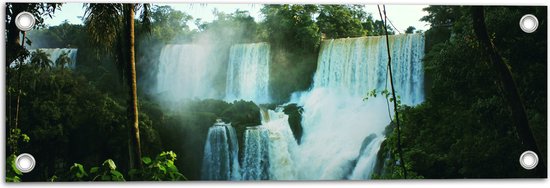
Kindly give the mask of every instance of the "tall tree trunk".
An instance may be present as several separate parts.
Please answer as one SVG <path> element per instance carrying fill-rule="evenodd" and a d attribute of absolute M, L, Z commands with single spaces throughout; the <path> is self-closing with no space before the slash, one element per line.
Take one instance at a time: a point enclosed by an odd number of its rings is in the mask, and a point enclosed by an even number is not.
<path fill-rule="evenodd" d="M 509 69 L 502 57 L 498 52 L 495 46 L 490 39 L 486 27 L 484 15 L 484 8 L 476 5 L 472 10 L 473 25 L 476 35 L 480 42 L 483 49 L 489 56 L 492 67 L 498 73 L 500 84 L 503 89 L 514 119 L 514 123 L 518 132 L 520 138 L 526 149 L 536 152 L 539 157 L 540 162 L 536 168 L 538 174 L 543 177 L 546 177 L 547 173 L 545 160 L 538 148 L 530 127 L 529 124 L 527 115 L 515 82 Z"/>
<path fill-rule="evenodd" d="M 15 21 L 15 17 L 21 12 L 27 8 L 27 4 L 23 3 L 10 3 L 12 7 L 10 11 L 6 5 L 6 13 L 10 15 L 11 20 L 10 21 L 6 27 L 7 32 L 6 51 L 6 67 L 10 67 L 8 66 L 17 59 L 22 53 L 23 48 L 21 43 L 20 36 L 21 31 L 17 28 Z"/>
<path fill-rule="evenodd" d="M 20 99 L 22 91 L 21 92 L 21 87 L 22 67 L 22 61 L 19 61 L 18 74 L 17 94 L 16 109 L 15 124 L 14 129 L 18 129 L 19 122 L 20 106 Z M 24 42 L 24 40 L 26 36 L 26 32 L 23 32 L 22 41 Z M 24 49 L 24 43 L 23 42 L 22 49 L 23 47 Z"/>
<path fill-rule="evenodd" d="M 22 66 L 22 61 L 17 61 L 19 62 L 17 72 L 17 92 L 16 105 L 15 120 L 14 127 L 10 127 L 13 131 L 17 130 L 19 125 L 20 109 L 20 100 L 22 92 L 21 89 Z M 18 152 L 18 149 L 17 140 L 14 145 L 10 146 L 12 147 L 11 152 L 15 154 L 19 153 Z M 21 47 L 24 48 L 24 40 L 26 36 L 26 32 L 23 32 L 22 40 L 23 42 Z M 19 137 L 19 135 L 14 135 L 14 132 L 9 131 L 9 136 L 11 137 L 15 137 L 13 136 Z M 11 118 L 10 116 L 8 119 Z M 11 105 L 11 100 L 10 103 Z M 11 108 L 10 111 L 11 113 Z"/>
<path fill-rule="evenodd" d="M 130 90 L 129 91 L 129 106 L 130 108 L 128 116 L 130 121 L 130 142 L 133 144 L 129 147 L 133 149 L 132 150 L 130 159 L 132 160 L 131 163 L 134 168 L 141 168 L 141 157 L 140 136 L 139 132 L 138 109 L 137 84 L 136 78 L 135 57 L 135 46 L 134 39 L 135 41 L 134 26 L 134 12 L 135 4 L 127 4 L 125 8 L 126 14 L 125 16 L 126 20 L 126 36 L 128 48 L 128 64 L 127 68 L 130 69 L 127 71 L 129 76 L 127 77 Z"/>

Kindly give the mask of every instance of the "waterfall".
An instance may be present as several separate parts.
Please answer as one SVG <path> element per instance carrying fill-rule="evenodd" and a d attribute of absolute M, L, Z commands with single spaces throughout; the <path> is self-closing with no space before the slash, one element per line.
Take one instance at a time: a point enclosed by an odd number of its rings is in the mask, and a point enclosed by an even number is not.
<path fill-rule="evenodd" d="M 63 53 L 67 53 L 69 58 L 71 59 L 71 63 L 64 66 L 74 69 L 76 66 L 76 58 L 78 49 L 74 48 L 37 48 L 41 51 L 47 54 L 48 54 L 49 58 L 48 59 L 53 62 L 52 67 L 56 67 L 56 61 Z M 37 51 L 37 49 L 30 49 L 29 51 L 31 55 L 27 57 L 24 61 L 25 64 L 30 63 L 30 61 L 32 53 Z"/>
<path fill-rule="evenodd" d="M 243 164 L 243 170 L 242 174 L 244 180 L 294 180 L 296 175 L 293 156 L 297 147 L 297 143 L 288 124 L 288 115 L 284 114 L 282 107 L 278 107 L 275 111 L 262 109 L 261 113 L 262 125 L 254 127 L 247 127 L 245 134 L 245 148 Z"/>
<path fill-rule="evenodd" d="M 355 180 L 369 179 L 373 171 L 376 164 L 376 158 L 379 150 L 384 139 L 382 136 L 376 135 L 372 135 L 375 137 L 374 140 L 370 140 L 370 143 L 363 145 L 360 151 L 360 156 L 352 173 L 349 178 Z"/>
<path fill-rule="evenodd" d="M 375 89 L 378 93 L 386 88 L 386 66 L 388 61 L 385 37 L 367 37 L 329 40 L 323 41 L 318 60 L 318 65 L 314 78 L 314 84 L 310 91 L 293 94 L 291 103 L 296 103 L 304 108 L 302 123 L 303 130 L 302 141 L 298 148 L 295 165 L 298 170 L 298 179 L 317 180 L 358 179 L 369 179 L 376 160 L 376 155 L 384 138 L 383 130 L 390 123 L 393 110 L 393 104 L 388 105 L 386 100 L 383 96 L 373 97 L 363 100 L 367 93 Z M 423 102 L 423 75 L 422 62 L 424 46 L 424 34 L 410 34 L 389 36 L 392 59 L 392 67 L 396 92 L 401 98 L 403 104 L 414 105 Z M 368 145 L 362 144 L 370 135 L 374 135 L 372 139 Z"/>
<path fill-rule="evenodd" d="M 269 172 L 271 180 L 296 180 L 296 171 L 294 161 L 294 157 L 298 146 L 289 124 L 288 121 L 288 115 L 284 114 L 283 107 L 279 106 L 274 110 L 267 110 L 267 112 L 262 114 L 262 123 L 267 129 L 269 133 L 269 161 L 270 165 Z"/>
<path fill-rule="evenodd" d="M 288 122 L 288 115 L 284 114 L 282 106 L 272 110 L 261 109 L 262 126 L 247 127 L 244 133 L 244 152 L 242 157 L 242 180 L 315 180 L 370 179 L 381 144 L 385 140 L 384 131 L 393 116 L 393 104 L 380 94 L 376 97 L 365 98 L 370 91 L 375 90 L 380 92 L 386 89 L 388 78 L 386 70 L 388 60 L 385 37 L 380 36 L 329 40 L 323 41 L 312 88 L 308 91 L 293 93 L 290 103 L 295 103 L 303 108 L 301 125 L 303 132 L 299 146 L 293 135 Z M 249 99 L 257 102 L 267 95 L 267 80 L 261 85 L 258 78 L 267 78 L 268 57 L 269 47 L 265 43 L 256 44 L 236 45 L 232 47 L 228 70 L 226 99 Z M 408 34 L 390 36 L 389 40 L 391 49 L 393 76 L 397 94 L 405 105 L 416 105 L 424 101 L 422 60 L 424 48 L 424 34 Z M 260 63 L 266 66 L 260 69 Z M 260 74 L 264 70 L 264 75 Z"/>
<path fill-rule="evenodd" d="M 197 98 L 201 99 L 212 98 L 221 98 L 216 90 L 213 86 L 215 86 L 215 73 L 217 73 L 219 66 L 214 59 L 207 48 L 204 46 L 192 44 L 180 44 L 176 45 L 166 45 L 162 50 L 159 59 L 157 78 L 156 92 L 159 93 L 162 99 L 172 102 L 176 102 L 185 99 L 190 99 Z"/>
<path fill-rule="evenodd" d="M 319 57 L 317 71 L 314 78 L 314 88 L 321 88 L 342 89 L 347 91 L 352 95 L 364 96 L 366 93 L 375 89 L 379 92 L 387 88 L 390 91 L 390 85 L 385 83 L 388 76 L 386 69 L 388 60 L 385 36 L 377 36 L 375 37 L 369 37 L 338 39 L 323 41 Z M 408 34 L 406 35 L 393 35 L 389 37 L 390 46 L 391 52 L 393 76 L 396 94 L 400 96 L 403 104 L 414 105 L 423 101 L 423 71 L 421 62 L 424 55 L 424 34 Z"/>
<path fill-rule="evenodd" d="M 205 146 L 202 168 L 202 180 L 240 180 L 240 169 L 238 159 L 238 142 L 235 129 L 230 125 L 219 121 L 211 127 L 209 129 Z"/>
<path fill-rule="evenodd" d="M 269 179 L 269 175 L 268 171 L 270 165 L 268 160 L 269 152 L 269 141 L 267 128 L 266 130 L 264 126 L 257 126 L 253 127 L 247 127 L 245 131 L 245 145 L 243 161 L 242 176 L 244 180 L 265 180 Z"/>
<path fill-rule="evenodd" d="M 226 100 L 231 101 L 240 99 L 249 100 L 259 103 L 265 103 L 270 101 L 268 83 L 269 85 L 269 72 L 270 50 L 270 46 L 266 43 L 253 43 L 251 44 L 239 44 L 233 45 L 230 49 L 230 53 L 226 81 Z"/>

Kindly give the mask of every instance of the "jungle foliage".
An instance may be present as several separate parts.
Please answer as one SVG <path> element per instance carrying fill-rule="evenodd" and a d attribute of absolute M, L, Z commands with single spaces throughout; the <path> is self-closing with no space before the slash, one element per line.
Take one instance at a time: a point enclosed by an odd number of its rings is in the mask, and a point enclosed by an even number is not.
<path fill-rule="evenodd" d="M 516 160 L 526 149 L 518 135 L 510 108 L 498 81 L 498 74 L 490 65 L 488 54 L 483 51 L 473 29 L 470 7 L 446 6 L 431 6 L 425 9 L 429 14 L 422 19 L 432 23 L 432 28 L 426 32 L 427 48 L 424 64 L 427 94 L 425 102 L 415 107 L 401 106 L 399 110 L 401 123 L 404 158 L 410 178 L 495 178 L 518 177 L 542 177 L 534 171 L 524 170 Z M 546 72 L 547 62 L 546 7 L 485 7 L 485 20 L 491 39 L 507 63 L 519 88 L 520 94 L 527 112 L 530 126 L 538 146 L 542 153 L 538 158 L 547 159 L 547 115 L 546 102 L 547 82 Z M 379 154 L 378 171 L 374 178 L 402 178 L 402 172 L 397 159 L 395 125 L 391 124 L 387 129 L 388 138 L 385 142 Z M 517 22 L 523 15 L 528 13 L 538 15 L 540 25 L 539 30 L 531 34 L 525 33 L 517 26 Z"/>
<path fill-rule="evenodd" d="M 136 58 L 139 104 L 139 122 L 144 169 L 130 169 L 128 161 L 129 141 L 125 86 L 117 72 L 114 58 L 94 51 L 95 46 L 89 44 L 90 35 L 83 25 L 64 23 L 28 32 L 27 48 L 78 48 L 77 65 L 75 69 L 65 69 L 61 66 L 52 66 L 67 60 L 51 61 L 40 52 L 21 54 L 35 61 L 28 64 L 7 66 L 6 88 L 7 174 L 7 181 L 86 181 L 171 180 L 200 179 L 203 151 L 208 129 L 219 118 L 235 126 L 241 143 L 245 127 L 260 125 L 259 106 L 249 101 L 189 100 L 186 105 L 176 105 L 170 109 L 163 108 L 148 91 L 154 85 L 151 81 L 158 64 L 158 57 L 164 45 L 202 41 L 212 36 L 223 36 L 212 43 L 221 54 L 228 54 L 231 44 L 257 42 L 270 42 L 272 57 L 270 89 L 274 102 L 286 102 L 292 92 L 306 90 L 310 87 L 316 67 L 321 40 L 325 39 L 377 35 L 383 34 L 382 23 L 371 14 L 361 11 L 360 6 L 340 5 L 266 5 L 260 10 L 265 19 L 258 23 L 246 10 L 229 13 L 214 11 L 214 21 L 205 22 L 167 6 L 152 6 L 150 32 L 146 32 L 141 18 L 135 20 L 136 32 Z M 517 159 L 523 148 L 512 122 L 509 108 L 496 81 L 496 74 L 488 65 L 489 58 L 483 52 L 473 32 L 469 7 L 430 6 L 425 20 L 433 25 L 426 33 L 426 55 L 424 60 L 426 101 L 415 107 L 400 106 L 403 150 L 407 169 L 412 178 L 536 177 L 534 173 L 520 169 Z M 546 78 L 547 63 L 546 7 L 487 7 L 486 20 L 492 39 L 511 69 L 527 111 L 532 130 L 545 160 L 547 123 Z M 395 150 L 396 136 L 393 124 L 387 127 L 387 138 L 380 152 L 375 178 L 402 178 Z M 23 174 L 13 167 L 14 152 L 32 153 L 38 162 L 33 173 Z M 539 31 L 532 34 L 523 33 L 516 25 L 519 18 L 527 12 L 539 16 Z M 301 107 L 290 105 L 285 107 L 295 137 L 299 140 L 301 135 L 300 119 Z M 39 16 L 50 16 L 59 7 L 49 4 L 26 6 Z M 16 102 L 20 90 L 19 126 L 15 127 Z M 20 49 L 15 50 L 7 49 L 9 54 L 19 54 Z M 9 5 L 9 13 L 20 7 Z M 217 79 L 225 81 L 222 72 Z M 220 56 L 217 61 L 223 61 L 227 56 Z M 195 24 L 198 29 L 192 29 L 189 24 Z"/>

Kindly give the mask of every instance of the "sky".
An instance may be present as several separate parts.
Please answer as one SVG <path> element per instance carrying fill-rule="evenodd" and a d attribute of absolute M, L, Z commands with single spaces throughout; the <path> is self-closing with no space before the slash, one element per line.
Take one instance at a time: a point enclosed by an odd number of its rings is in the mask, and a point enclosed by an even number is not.
<path fill-rule="evenodd" d="M 260 21 L 263 19 L 260 13 L 261 4 L 192 4 L 183 3 L 179 4 L 157 4 L 160 5 L 168 5 L 175 9 L 191 15 L 194 19 L 201 18 L 204 22 L 211 22 L 214 18 L 212 11 L 215 9 L 222 12 L 231 13 L 238 9 L 249 11 L 251 16 L 255 18 L 256 21 Z M 414 26 L 416 29 L 425 31 L 430 28 L 428 23 L 419 21 L 419 19 L 428 13 L 422 10 L 422 9 L 428 5 L 386 5 L 386 11 L 389 19 L 399 31 L 403 32 L 408 26 Z M 65 20 L 72 24 L 82 24 L 82 18 L 84 14 L 83 3 L 68 3 L 62 5 L 61 10 L 56 11 L 52 19 L 48 18 L 45 19 L 45 24 L 52 26 L 59 25 Z M 376 5 L 365 5 L 365 11 L 372 14 L 374 19 L 380 19 Z M 197 28 L 194 24 L 189 24 L 190 28 L 195 29 Z"/>

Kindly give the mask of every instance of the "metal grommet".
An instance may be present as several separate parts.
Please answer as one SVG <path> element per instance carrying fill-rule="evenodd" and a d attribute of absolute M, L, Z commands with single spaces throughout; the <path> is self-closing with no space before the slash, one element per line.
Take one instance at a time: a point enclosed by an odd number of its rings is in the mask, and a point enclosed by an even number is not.
<path fill-rule="evenodd" d="M 522 153 L 519 159 L 520 165 L 524 168 L 528 170 L 534 169 L 537 166 L 538 162 L 538 157 L 536 153 L 532 151 L 526 151 Z"/>
<path fill-rule="evenodd" d="M 534 15 L 530 14 L 526 14 L 521 18 L 519 23 L 520 27 L 524 32 L 529 33 L 533 33 L 538 27 L 538 20 Z"/>
<path fill-rule="evenodd" d="M 26 173 L 30 172 L 34 169 L 36 162 L 33 156 L 27 153 L 23 153 L 19 155 L 18 155 L 15 161 L 16 168 L 22 172 L 22 173 Z"/>
<path fill-rule="evenodd" d="M 18 14 L 15 19 L 15 23 L 17 27 L 18 28 L 23 31 L 28 31 L 32 29 L 34 27 L 35 23 L 35 19 L 33 15 L 31 13 L 27 12 L 22 12 Z"/>

